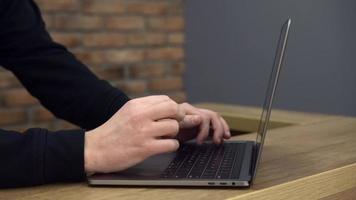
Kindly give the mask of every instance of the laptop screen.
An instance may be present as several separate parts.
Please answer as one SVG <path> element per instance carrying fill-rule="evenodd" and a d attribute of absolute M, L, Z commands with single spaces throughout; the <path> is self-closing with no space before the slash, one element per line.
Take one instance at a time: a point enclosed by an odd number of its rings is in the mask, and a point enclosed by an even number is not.
<path fill-rule="evenodd" d="M 256 144 L 256 151 L 257 153 L 255 159 L 255 166 L 253 175 L 253 179 L 256 176 L 258 165 L 260 161 L 264 142 L 267 130 L 272 107 L 273 101 L 278 83 L 280 73 L 284 58 L 285 52 L 291 21 L 289 18 L 283 25 L 280 35 L 277 48 L 273 67 L 271 72 L 267 89 L 261 117 L 260 122 L 257 133 Z"/>

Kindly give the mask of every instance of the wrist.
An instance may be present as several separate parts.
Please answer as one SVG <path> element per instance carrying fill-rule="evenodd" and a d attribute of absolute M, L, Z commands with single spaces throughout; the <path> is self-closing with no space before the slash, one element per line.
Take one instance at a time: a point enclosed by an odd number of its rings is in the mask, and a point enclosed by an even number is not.
<path fill-rule="evenodd" d="M 89 132 L 85 132 L 85 136 L 84 155 L 84 166 L 85 172 L 89 175 L 96 172 L 95 163 L 96 163 L 95 148 L 94 142 L 95 142 L 94 136 L 96 136 L 91 132 L 93 131 L 87 131 Z"/>

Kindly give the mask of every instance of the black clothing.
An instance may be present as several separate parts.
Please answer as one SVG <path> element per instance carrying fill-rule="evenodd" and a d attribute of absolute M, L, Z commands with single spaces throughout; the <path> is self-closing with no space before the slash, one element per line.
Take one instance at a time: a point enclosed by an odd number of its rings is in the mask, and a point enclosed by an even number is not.
<path fill-rule="evenodd" d="M 79 61 L 64 47 L 54 42 L 47 32 L 39 10 L 33 0 L 0 0 L 0 65 L 11 71 L 15 75 L 31 94 L 35 97 L 56 116 L 80 126 L 82 130 L 61 131 L 53 132 L 43 129 L 29 129 L 24 134 L 11 131 L 0 130 L 0 187 L 13 187 L 37 185 L 46 183 L 80 181 L 85 178 L 84 165 L 84 129 L 92 129 L 102 124 L 108 119 L 124 104 L 130 99 L 125 94 L 110 85 L 106 81 L 100 80 Z"/>

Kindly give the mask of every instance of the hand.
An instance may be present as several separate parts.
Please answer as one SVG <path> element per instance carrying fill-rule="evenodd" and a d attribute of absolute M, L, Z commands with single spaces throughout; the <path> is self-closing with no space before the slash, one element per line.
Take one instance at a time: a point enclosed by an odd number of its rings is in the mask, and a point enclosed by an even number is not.
<path fill-rule="evenodd" d="M 215 144 L 221 144 L 223 141 L 223 139 L 229 139 L 231 136 L 228 125 L 224 119 L 217 113 L 210 110 L 196 108 L 191 105 L 187 103 L 179 104 L 185 115 L 186 113 L 184 120 L 180 122 L 180 130 L 178 136 L 177 134 L 177 139 L 182 142 L 192 139 L 196 137 L 198 144 L 202 144 L 206 139 L 211 131 L 213 134 L 213 140 Z"/>
<path fill-rule="evenodd" d="M 153 155 L 163 153 L 176 151 L 179 146 L 179 142 L 174 139 L 179 130 L 179 122 L 184 118 L 184 114 L 177 103 L 166 96 L 151 96 L 147 97 L 135 99 L 128 102 L 115 114 L 105 123 L 99 127 L 85 134 L 85 148 L 84 152 L 85 162 L 85 170 L 90 173 L 95 172 L 107 173 L 126 169 L 140 162 Z"/>

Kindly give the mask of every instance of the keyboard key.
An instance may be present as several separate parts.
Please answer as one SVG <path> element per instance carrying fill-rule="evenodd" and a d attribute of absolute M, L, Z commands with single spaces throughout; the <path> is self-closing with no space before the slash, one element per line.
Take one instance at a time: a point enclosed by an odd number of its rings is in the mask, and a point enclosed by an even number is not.
<path fill-rule="evenodd" d="M 235 160 L 242 145 L 235 143 L 227 143 L 221 146 L 219 146 L 206 144 L 199 146 L 188 144 L 190 145 L 182 145 L 180 149 L 178 150 L 176 158 L 171 162 L 161 176 L 163 178 L 173 178 L 182 179 L 186 178 L 191 179 L 214 179 L 212 178 L 221 179 L 228 179 L 232 176 L 236 177 L 237 173 L 231 171 L 235 167 L 234 164 Z"/>

